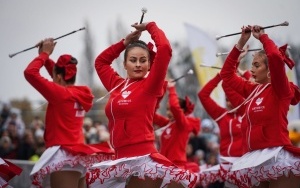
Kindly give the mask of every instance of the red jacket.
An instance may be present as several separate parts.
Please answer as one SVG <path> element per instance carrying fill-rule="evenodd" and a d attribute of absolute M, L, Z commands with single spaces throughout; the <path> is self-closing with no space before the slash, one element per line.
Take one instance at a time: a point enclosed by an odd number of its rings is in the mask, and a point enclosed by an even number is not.
<path fill-rule="evenodd" d="M 84 145 L 84 135 L 82 130 L 83 120 L 86 112 L 89 111 L 92 105 L 93 96 L 90 89 L 86 86 L 62 86 L 46 79 L 40 75 L 39 70 L 45 65 L 50 74 L 50 72 L 54 65 L 53 61 L 49 59 L 49 55 L 45 53 L 42 53 L 32 61 L 25 70 L 24 73 L 26 80 L 38 91 L 43 95 L 48 102 L 45 121 L 45 131 L 44 136 L 46 147 L 58 145 L 64 146 L 66 148 L 81 153 L 94 153 L 94 148 Z"/>
<path fill-rule="evenodd" d="M 178 166 L 184 167 L 187 162 L 186 152 L 186 148 L 189 139 L 189 135 L 192 133 L 197 135 L 200 129 L 200 120 L 201 119 L 185 115 L 179 103 L 178 97 L 174 86 L 169 89 L 169 101 L 170 109 L 174 117 L 175 121 L 171 122 L 169 126 L 164 130 L 160 138 L 161 142 L 160 153 L 166 157 Z M 160 118 L 156 115 L 158 119 L 154 119 L 154 123 L 161 127 L 165 126 L 170 122 L 165 118 Z"/>
<path fill-rule="evenodd" d="M 154 133 L 152 123 L 156 105 L 158 100 L 163 94 L 163 87 L 169 63 L 171 58 L 172 50 L 168 40 L 162 30 L 159 29 L 154 22 L 150 22 L 146 27 L 156 45 L 157 52 L 148 77 L 138 80 L 125 79 L 121 77 L 112 69 L 111 65 L 114 59 L 116 59 L 125 48 L 123 40 L 111 46 L 105 50 L 96 58 L 95 65 L 96 71 L 104 86 L 109 91 L 111 91 L 110 97 L 106 106 L 105 111 L 109 121 L 108 125 L 109 127 L 111 143 L 115 150 L 117 158 L 148 154 L 157 151 L 154 145 Z M 127 87 L 124 86 L 128 83 Z"/>
<path fill-rule="evenodd" d="M 202 104 L 206 111 L 211 117 L 211 118 L 215 119 L 219 127 L 220 131 L 220 154 L 227 157 L 230 156 L 234 157 L 238 157 L 244 154 L 243 145 L 243 141 L 241 127 L 241 123 L 238 118 L 241 117 L 235 113 L 228 113 L 226 108 L 224 108 L 217 104 L 210 96 L 212 92 L 217 86 L 221 79 L 220 75 L 218 74 L 213 78 L 198 92 L 198 96 Z M 240 102 L 244 100 L 234 92 L 226 92 L 227 97 L 234 98 L 229 96 L 235 96 L 235 102 L 236 100 L 238 105 Z M 227 88 L 227 91 L 230 91 L 230 88 Z M 223 115 L 225 115 L 221 118 L 218 118 Z"/>
<path fill-rule="evenodd" d="M 287 148 L 292 148 L 293 152 L 300 154 L 299 150 L 291 147 L 291 142 L 288 136 L 287 123 L 288 125 L 287 115 L 292 98 L 294 94 L 285 72 L 285 64 L 281 55 L 277 47 L 272 40 L 271 41 L 266 33 L 260 37 L 261 44 L 262 43 L 267 55 L 269 64 L 269 68 L 271 76 L 271 83 L 262 85 L 250 82 L 238 77 L 235 73 L 237 60 L 240 52 L 235 46 L 228 56 L 221 71 L 221 76 L 224 82 L 230 83 L 230 86 L 247 99 L 248 95 L 252 95 L 248 103 L 246 103 L 246 114 L 245 118 L 246 122 L 242 128 L 246 137 L 247 146 L 249 151 L 271 147 L 284 146 Z M 253 97 L 253 91 L 258 94 Z"/>

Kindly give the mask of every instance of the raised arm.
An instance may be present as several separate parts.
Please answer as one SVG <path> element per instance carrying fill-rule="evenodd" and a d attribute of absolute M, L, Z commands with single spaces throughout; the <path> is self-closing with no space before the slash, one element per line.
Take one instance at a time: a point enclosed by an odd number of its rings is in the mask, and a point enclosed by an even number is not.
<path fill-rule="evenodd" d="M 172 55 L 172 51 L 171 46 L 164 32 L 157 26 L 155 22 L 149 22 L 151 23 L 146 23 L 146 27 L 144 28 L 144 24 L 137 25 L 133 25 L 137 30 L 142 31 L 145 29 L 147 30 L 151 36 L 151 37 L 155 44 L 157 51 L 154 59 L 153 60 L 150 70 L 150 72 L 147 78 L 147 81 L 144 86 L 145 91 L 151 94 L 156 95 L 160 95 L 162 94 L 161 90 L 164 84 L 165 79 L 167 72 L 168 66 Z"/>
<path fill-rule="evenodd" d="M 241 53 L 244 46 L 250 37 L 252 33 L 246 31 L 252 28 L 248 26 L 242 28 L 242 32 L 241 37 L 238 42 L 233 48 L 230 53 L 229 53 L 221 70 L 220 74 L 222 79 L 224 83 L 229 85 L 237 92 L 243 97 L 247 97 L 247 96 L 255 86 L 249 82 L 238 76 L 236 73 L 238 63 L 238 59 Z M 247 85 L 250 87 L 245 87 L 245 85 Z"/>
<path fill-rule="evenodd" d="M 206 83 L 198 93 L 198 97 L 201 103 L 206 111 L 211 117 L 211 118 L 215 119 L 219 117 L 228 110 L 222 107 L 213 100 L 210 96 L 213 91 L 218 85 L 221 80 L 221 78 L 219 74 L 216 75 L 216 76 L 211 79 L 208 83 Z"/>
<path fill-rule="evenodd" d="M 252 32 L 254 37 L 261 41 L 262 44 L 267 56 L 268 60 L 268 64 L 271 77 L 271 83 L 272 87 L 280 99 L 289 98 L 292 94 L 292 93 L 288 79 L 287 75 L 286 75 L 284 58 L 275 44 L 268 36 L 268 35 L 264 33 L 264 29 L 263 31 L 260 26 L 254 26 Z"/>

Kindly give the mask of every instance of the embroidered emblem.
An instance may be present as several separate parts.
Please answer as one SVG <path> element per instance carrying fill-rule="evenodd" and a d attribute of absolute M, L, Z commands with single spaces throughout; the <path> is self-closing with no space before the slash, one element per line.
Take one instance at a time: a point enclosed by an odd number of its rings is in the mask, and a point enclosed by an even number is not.
<path fill-rule="evenodd" d="M 125 99 L 130 95 L 131 91 L 123 91 L 122 93 L 122 97 Z"/>
<path fill-rule="evenodd" d="M 243 118 L 243 116 L 238 116 L 238 117 L 237 119 L 239 123 L 241 123 Z"/>
<path fill-rule="evenodd" d="M 168 136 L 171 132 L 171 128 L 167 128 L 166 130 L 166 134 L 168 134 Z"/>
<path fill-rule="evenodd" d="M 167 139 L 171 138 L 171 134 L 170 134 L 172 129 L 170 128 L 166 128 L 168 129 L 165 129 L 164 133 L 165 131 L 165 133 L 163 137 L 166 139 Z"/>
<path fill-rule="evenodd" d="M 262 103 L 263 99 L 264 98 L 256 98 L 258 99 L 254 102 L 258 105 L 260 105 Z"/>
<path fill-rule="evenodd" d="M 75 110 L 76 108 L 76 115 L 74 116 L 79 117 L 84 117 L 85 115 L 85 111 L 81 105 L 77 102 L 75 102 L 74 107 Z"/>

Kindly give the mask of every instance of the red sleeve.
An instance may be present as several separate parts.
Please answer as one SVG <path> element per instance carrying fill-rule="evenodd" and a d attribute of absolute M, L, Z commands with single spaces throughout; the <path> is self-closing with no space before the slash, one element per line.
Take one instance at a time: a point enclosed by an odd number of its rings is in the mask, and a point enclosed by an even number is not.
<path fill-rule="evenodd" d="M 179 128 L 187 128 L 188 122 L 186 115 L 185 115 L 183 110 L 180 106 L 178 98 L 175 87 L 170 87 L 169 90 L 169 100 L 170 110 L 172 113 L 176 122 L 176 124 L 178 127 Z"/>
<path fill-rule="evenodd" d="M 292 93 L 288 79 L 285 70 L 285 64 L 283 60 L 283 58 L 278 48 L 273 41 L 269 38 L 267 34 L 263 34 L 262 36 L 261 34 L 260 40 L 263 45 L 265 51 L 268 58 L 268 61 L 271 78 L 271 83 L 272 87 L 280 99 L 289 98 L 291 97 Z"/>
<path fill-rule="evenodd" d="M 95 67 L 97 74 L 105 88 L 109 91 L 118 83 L 123 79 L 115 72 L 111 66 L 112 63 L 114 59 L 116 59 L 125 48 L 125 46 L 122 38 L 122 40 L 117 43 L 112 45 L 99 54 L 95 61 Z"/>
<path fill-rule="evenodd" d="M 64 88 L 53 82 L 48 80 L 40 75 L 40 70 L 43 66 L 45 62 L 45 61 L 49 59 L 49 55 L 45 53 L 42 53 L 32 61 L 27 67 L 24 72 L 25 79 L 38 91 L 44 96 L 47 101 L 52 101 L 53 103 L 56 99 L 60 99 L 62 97 L 59 97 L 61 94 L 60 90 L 64 90 Z"/>
<path fill-rule="evenodd" d="M 219 117 L 224 113 L 227 111 L 227 110 L 216 103 L 210 96 L 213 91 L 217 86 L 221 80 L 221 78 L 219 74 L 218 74 L 213 78 L 210 81 L 204 85 L 202 89 L 198 92 L 198 97 L 207 113 L 211 116 L 211 118 L 215 119 Z"/>
<path fill-rule="evenodd" d="M 153 120 L 153 124 L 160 126 L 158 127 L 163 127 L 165 126 L 170 122 L 169 119 L 157 113 L 155 113 L 154 116 Z"/>
<path fill-rule="evenodd" d="M 250 71 L 245 71 L 242 76 L 244 78 L 247 80 L 251 80 L 250 79 L 252 75 Z"/>
<path fill-rule="evenodd" d="M 153 22 L 147 24 L 146 28 L 150 34 L 152 39 L 154 42 L 157 50 L 151 69 L 144 86 L 145 91 L 150 94 L 155 95 L 161 96 L 162 94 L 162 90 L 167 72 L 168 67 L 172 54 L 172 50 L 170 44 L 163 31 L 157 27 L 157 25 Z"/>
<path fill-rule="evenodd" d="M 53 77 L 53 70 L 55 63 L 54 61 L 49 58 L 50 59 L 47 59 L 44 63 L 44 65 L 48 73 L 51 77 L 52 79 Z"/>
<path fill-rule="evenodd" d="M 238 106 L 244 102 L 245 98 L 243 97 L 232 89 L 229 85 L 224 83 L 223 81 L 222 83 L 222 87 L 228 100 L 229 100 L 233 107 L 234 108 Z M 245 108 L 245 107 L 243 104 L 241 107 L 237 109 L 237 113 L 240 114 L 244 114 Z"/>
<path fill-rule="evenodd" d="M 243 78 L 237 75 L 236 73 L 237 67 L 236 68 L 238 58 L 241 52 L 235 47 L 234 47 L 228 55 L 222 68 L 220 74 L 222 79 L 224 83 L 230 85 L 231 88 L 233 89 L 243 97 L 246 98 L 256 86 L 257 85 L 249 81 L 247 81 Z"/>

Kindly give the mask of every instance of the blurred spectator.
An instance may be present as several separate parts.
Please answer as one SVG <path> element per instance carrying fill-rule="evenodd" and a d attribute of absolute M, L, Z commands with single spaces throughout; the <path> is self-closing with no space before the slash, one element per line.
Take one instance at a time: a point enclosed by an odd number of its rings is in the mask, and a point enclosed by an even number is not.
<path fill-rule="evenodd" d="M 3 126 L 4 129 L 7 129 L 9 124 L 14 123 L 16 127 L 18 137 L 21 138 L 23 137 L 25 130 L 25 125 L 20 115 L 20 111 L 19 113 L 18 109 L 11 109 L 10 115 L 9 116 L 6 120 Z"/>
<path fill-rule="evenodd" d="M 289 131 L 289 137 L 293 145 L 299 147 L 300 145 L 300 132 L 297 132 L 299 131 L 295 128 L 294 128 L 290 130 Z"/>
<path fill-rule="evenodd" d="M 36 137 L 44 134 L 44 124 L 42 120 L 41 120 L 39 116 L 35 116 L 30 125 L 30 129 L 31 129 L 34 135 L 34 137 Z"/>
<path fill-rule="evenodd" d="M 196 151 L 194 157 L 198 162 L 199 165 L 202 166 L 200 165 L 205 165 L 206 164 L 205 157 L 205 152 L 203 150 L 199 149 L 197 150 Z"/>
<path fill-rule="evenodd" d="M 15 154 L 14 150 L 15 151 L 14 145 L 13 145 L 9 136 L 2 136 L 0 139 L 0 156 L 1 158 L 12 159 L 16 158 Z"/>
<path fill-rule="evenodd" d="M 97 139 L 98 137 L 97 141 L 100 142 L 104 142 L 109 141 L 110 135 L 106 125 L 99 121 L 100 122 L 95 122 L 94 125 L 97 130 L 97 137 L 98 135 Z"/>
<path fill-rule="evenodd" d="M 291 141 L 294 146 L 300 147 L 300 120 L 292 120 L 294 121 L 290 121 L 288 125 L 289 137 Z"/>
<path fill-rule="evenodd" d="M 14 151 L 10 154 L 11 158 L 9 159 L 16 159 L 17 155 L 17 150 L 20 145 L 21 138 L 19 136 L 17 131 L 17 127 L 14 121 L 12 121 L 8 123 L 6 131 L 8 132 L 4 134 L 6 134 L 10 137 L 12 145 L 13 145 Z"/>
<path fill-rule="evenodd" d="M 32 131 L 29 129 L 28 128 L 25 132 L 24 137 L 21 142 L 17 150 L 17 159 L 25 160 L 29 160 L 34 154 L 35 156 L 36 144 Z"/>
<path fill-rule="evenodd" d="M 1 109 L 0 124 L 0 132 L 4 131 L 3 130 L 4 123 L 5 123 L 10 114 L 10 107 L 9 103 L 3 103 L 2 109 Z"/>
<path fill-rule="evenodd" d="M 213 121 L 210 119 L 203 119 L 201 122 L 201 132 L 200 137 L 202 137 L 206 140 L 208 144 L 211 143 L 217 143 L 219 142 L 219 138 L 215 132 L 214 131 L 216 126 L 215 126 Z"/>
<path fill-rule="evenodd" d="M 98 139 L 97 130 L 94 126 L 93 124 L 93 120 L 89 117 L 86 117 L 84 120 L 83 124 L 85 139 L 87 144 L 91 144 L 98 143 Z"/>

